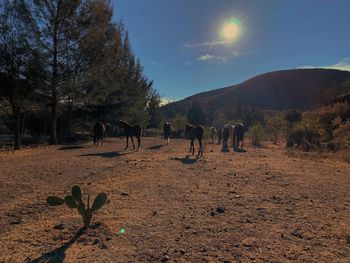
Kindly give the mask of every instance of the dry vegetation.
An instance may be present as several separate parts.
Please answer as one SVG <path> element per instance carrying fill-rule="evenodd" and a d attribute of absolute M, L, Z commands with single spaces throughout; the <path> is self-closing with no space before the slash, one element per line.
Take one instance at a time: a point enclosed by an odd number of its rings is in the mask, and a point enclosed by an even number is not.
<path fill-rule="evenodd" d="M 0 153 L 1 168 L 0 173 L 0 215 L 1 242 L 0 262 L 219 262 L 350 262 L 350 163 L 326 154 L 321 159 L 317 153 L 286 152 L 283 146 L 268 144 L 261 148 L 247 147 L 247 153 L 221 153 L 219 145 L 206 145 L 204 157 L 198 160 L 186 157 L 190 142 L 183 140 L 173 140 L 168 147 L 162 146 L 163 140 L 159 138 L 144 138 L 143 147 L 139 152 L 122 151 L 124 139 L 109 139 L 104 147 L 93 147 L 89 144 L 74 146 L 53 146 Z M 101 191 L 107 192 L 109 199 L 104 207 L 95 214 L 93 227 L 84 233 L 78 232 L 82 224 L 79 215 L 65 206 L 54 208 L 45 205 L 47 195 L 65 196 L 73 184 L 80 184 L 84 193 L 88 191 L 94 196 Z M 124 226 L 125 234 L 119 233 Z"/>

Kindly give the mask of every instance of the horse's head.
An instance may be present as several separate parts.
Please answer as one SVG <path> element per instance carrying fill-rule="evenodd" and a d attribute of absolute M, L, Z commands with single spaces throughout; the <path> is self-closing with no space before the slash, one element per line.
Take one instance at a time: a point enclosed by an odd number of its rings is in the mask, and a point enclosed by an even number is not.
<path fill-rule="evenodd" d="M 190 124 L 186 124 L 185 127 L 185 132 L 187 136 L 194 127 L 193 126 L 193 125 Z"/>

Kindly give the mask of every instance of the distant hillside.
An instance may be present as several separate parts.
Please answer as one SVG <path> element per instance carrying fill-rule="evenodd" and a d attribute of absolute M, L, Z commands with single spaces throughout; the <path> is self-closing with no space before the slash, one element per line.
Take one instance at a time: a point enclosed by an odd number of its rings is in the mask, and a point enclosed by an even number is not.
<path fill-rule="evenodd" d="M 337 70 L 325 69 L 295 69 L 293 70 L 285 70 L 267 73 L 256 76 L 244 82 L 237 85 L 196 94 L 179 101 L 174 102 L 166 105 L 161 108 L 166 118 L 173 117 L 178 114 L 186 114 L 193 101 L 195 101 L 208 110 L 228 110 L 238 104 L 245 107 L 257 108 L 267 110 L 288 110 L 290 109 L 303 110 L 311 109 L 328 103 L 331 97 L 349 91 L 350 72 Z"/>

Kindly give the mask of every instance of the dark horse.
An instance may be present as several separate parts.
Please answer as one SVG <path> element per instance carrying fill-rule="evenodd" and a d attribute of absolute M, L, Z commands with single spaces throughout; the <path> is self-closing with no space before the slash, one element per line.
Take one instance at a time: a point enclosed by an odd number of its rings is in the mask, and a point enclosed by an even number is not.
<path fill-rule="evenodd" d="M 133 137 L 136 137 L 138 142 L 138 145 L 137 150 L 139 150 L 140 146 L 142 131 L 142 130 L 141 126 L 137 125 L 134 125 L 134 126 L 125 121 L 120 120 L 119 122 L 119 126 L 125 130 L 126 138 L 126 145 L 125 149 L 129 148 L 128 147 L 128 140 L 130 136 L 133 146 L 133 150 L 135 150 L 135 146 L 134 142 Z"/>
<path fill-rule="evenodd" d="M 239 149 L 240 143 L 241 141 L 241 149 L 243 149 L 243 145 L 244 131 L 244 125 L 242 123 L 238 123 L 233 126 L 233 146 L 235 149 Z"/>
<path fill-rule="evenodd" d="M 103 140 L 105 132 L 105 127 L 103 123 L 103 122 L 100 121 L 96 123 L 95 124 L 93 128 L 93 136 L 94 146 L 98 146 L 100 140 L 102 141 L 102 145 L 103 147 L 104 141 Z"/>
<path fill-rule="evenodd" d="M 167 121 L 167 123 L 166 121 L 163 125 L 164 138 L 167 145 L 168 145 L 170 140 L 170 136 L 172 132 L 172 127 L 171 123 Z"/>
<path fill-rule="evenodd" d="M 205 129 L 201 126 L 197 125 L 195 126 L 190 124 L 186 124 L 185 128 L 186 134 L 191 140 L 190 152 L 192 152 L 192 156 L 193 155 L 195 151 L 194 146 L 194 141 L 197 137 L 199 144 L 199 149 L 197 157 L 202 156 L 203 154 L 203 147 L 202 142 L 204 130 Z"/>

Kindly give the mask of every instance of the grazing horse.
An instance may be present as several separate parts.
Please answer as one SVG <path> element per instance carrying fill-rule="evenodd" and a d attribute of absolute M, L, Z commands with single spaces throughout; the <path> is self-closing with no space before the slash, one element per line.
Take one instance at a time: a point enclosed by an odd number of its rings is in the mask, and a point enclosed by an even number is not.
<path fill-rule="evenodd" d="M 93 128 L 93 136 L 94 146 L 98 146 L 100 139 L 102 142 L 102 146 L 104 145 L 104 141 L 103 140 L 105 132 L 105 127 L 103 123 L 103 122 L 100 121 L 96 123 L 95 124 Z"/>
<path fill-rule="evenodd" d="M 230 136 L 231 134 L 232 136 L 232 129 L 233 129 L 232 125 L 228 124 L 226 124 L 223 129 L 222 134 L 223 149 L 227 149 L 228 145 L 228 140 Z"/>
<path fill-rule="evenodd" d="M 194 141 L 197 137 L 199 144 L 199 149 L 197 157 L 202 156 L 203 154 L 203 148 L 202 141 L 204 132 L 204 128 L 202 126 L 198 125 L 195 126 L 190 124 L 186 124 L 185 127 L 186 134 L 191 140 L 190 152 L 193 154 L 191 155 L 193 155 L 195 151 L 194 145 Z"/>
<path fill-rule="evenodd" d="M 164 138 L 167 146 L 168 145 L 169 145 L 170 140 L 170 136 L 172 132 L 172 127 L 171 123 L 167 121 L 167 123 L 166 121 L 163 125 Z"/>
<path fill-rule="evenodd" d="M 119 126 L 125 130 L 126 138 L 126 145 L 125 150 L 128 149 L 128 140 L 130 136 L 133 146 L 133 150 L 135 150 L 135 146 L 134 142 L 133 137 L 136 137 L 138 142 L 137 152 L 139 150 L 140 146 L 142 131 L 142 130 L 141 126 L 137 125 L 134 125 L 134 126 L 125 121 L 121 120 L 118 122 Z"/>
<path fill-rule="evenodd" d="M 243 149 L 243 145 L 244 131 L 244 125 L 242 123 L 238 123 L 233 126 L 233 148 L 235 149 L 239 149 L 240 143 L 241 141 L 241 149 Z"/>
<path fill-rule="evenodd" d="M 215 139 L 216 134 L 216 130 L 215 127 L 210 127 L 209 130 L 209 143 L 213 144 Z"/>
<path fill-rule="evenodd" d="M 217 140 L 218 138 L 217 143 L 217 144 L 221 144 L 222 138 L 222 132 L 223 132 L 221 128 L 219 130 L 218 128 L 217 135 Z"/>

